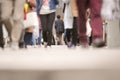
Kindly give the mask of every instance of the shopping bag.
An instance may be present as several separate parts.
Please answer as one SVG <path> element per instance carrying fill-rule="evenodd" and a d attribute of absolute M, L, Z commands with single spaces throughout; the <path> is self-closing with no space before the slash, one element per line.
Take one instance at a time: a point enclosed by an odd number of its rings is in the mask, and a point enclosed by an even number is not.
<path fill-rule="evenodd" d="M 24 20 L 24 25 L 25 29 L 32 26 L 35 27 L 39 25 L 38 20 L 37 13 L 35 12 L 30 12 L 26 14 L 26 20 Z"/>
<path fill-rule="evenodd" d="M 86 34 L 89 38 L 91 35 L 92 29 L 90 23 L 90 19 L 87 19 L 86 24 Z"/>

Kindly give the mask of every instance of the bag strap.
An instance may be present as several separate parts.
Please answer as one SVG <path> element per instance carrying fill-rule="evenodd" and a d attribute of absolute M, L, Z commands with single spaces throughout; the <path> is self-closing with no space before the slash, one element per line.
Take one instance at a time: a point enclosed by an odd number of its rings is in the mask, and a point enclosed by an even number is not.
<path fill-rule="evenodd" d="M 65 11 L 66 3 L 64 3 L 63 6 L 63 14 Z"/>

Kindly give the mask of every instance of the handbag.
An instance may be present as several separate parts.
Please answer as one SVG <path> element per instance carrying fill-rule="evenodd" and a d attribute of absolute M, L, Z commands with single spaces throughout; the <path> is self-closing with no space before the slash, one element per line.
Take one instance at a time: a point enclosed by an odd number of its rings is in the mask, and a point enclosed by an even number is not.
<path fill-rule="evenodd" d="M 91 35 L 92 29 L 90 23 L 90 19 L 88 18 L 86 22 L 86 34 L 89 38 Z"/>
<path fill-rule="evenodd" d="M 25 29 L 32 26 L 34 27 L 39 26 L 37 14 L 37 13 L 33 11 L 28 13 L 27 12 L 26 17 L 27 17 L 25 21 L 24 19 L 24 27 Z"/>

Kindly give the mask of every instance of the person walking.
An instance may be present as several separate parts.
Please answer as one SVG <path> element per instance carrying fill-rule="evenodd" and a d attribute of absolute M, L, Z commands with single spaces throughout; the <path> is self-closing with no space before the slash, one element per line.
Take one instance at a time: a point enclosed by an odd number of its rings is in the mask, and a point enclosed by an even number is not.
<path fill-rule="evenodd" d="M 55 27 L 57 40 L 57 45 L 62 45 L 62 35 L 64 32 L 64 24 L 63 20 L 62 20 L 60 15 L 57 15 L 57 20 L 55 22 Z"/>
<path fill-rule="evenodd" d="M 23 10 L 24 12 L 24 6 L 25 0 L 1 0 L 1 5 L 2 3 L 1 8 L 1 19 L 3 24 L 5 24 L 5 26 L 8 32 L 10 39 L 10 46 L 14 49 L 19 49 L 19 44 L 23 29 L 24 29 L 23 20 L 24 14 Z"/>
<path fill-rule="evenodd" d="M 80 42 L 83 47 L 87 47 L 88 45 L 88 41 L 86 33 L 86 16 L 85 18 L 87 8 L 89 7 L 91 11 L 89 12 L 91 13 L 90 18 L 90 22 L 92 30 L 92 45 L 95 47 L 102 47 L 104 46 L 103 35 L 103 31 L 102 26 L 103 28 L 102 21 L 101 12 L 102 0 L 77 0 L 78 11 L 79 17 L 79 23 L 78 21 L 79 26 L 79 30 Z"/>
<path fill-rule="evenodd" d="M 3 30 L 1 17 L 1 0 L 0 3 L 0 47 L 3 48 L 4 48 L 4 44 L 3 35 Z"/>
<path fill-rule="evenodd" d="M 78 12 L 76 2 L 76 0 L 61 0 L 63 1 L 65 6 L 64 11 L 64 19 L 66 34 L 66 36 L 67 40 L 66 38 L 67 42 L 67 46 L 70 48 L 75 48 L 76 47 L 78 34 L 77 27 L 77 22 Z"/>
<path fill-rule="evenodd" d="M 77 44 L 78 36 L 78 24 L 77 26 L 78 20 L 78 10 L 76 2 L 76 0 L 70 0 L 70 3 L 73 17 L 73 23 L 72 36 L 72 43 L 71 48 L 75 48 Z"/>
<path fill-rule="evenodd" d="M 55 19 L 56 5 L 60 4 L 59 3 L 59 0 L 37 0 L 37 6 L 36 7 L 38 16 L 40 16 L 42 26 L 43 32 L 42 30 L 43 35 L 43 39 L 45 47 L 50 46 L 51 46 L 52 42 L 52 34 L 53 24 Z"/>
<path fill-rule="evenodd" d="M 36 48 L 36 39 L 38 38 L 39 34 L 39 26 L 37 14 L 35 9 L 36 7 L 36 0 L 28 0 L 26 3 L 28 6 L 26 14 L 26 20 L 23 22 L 26 23 L 26 30 L 24 38 L 25 44 L 28 45 L 35 46 Z"/>

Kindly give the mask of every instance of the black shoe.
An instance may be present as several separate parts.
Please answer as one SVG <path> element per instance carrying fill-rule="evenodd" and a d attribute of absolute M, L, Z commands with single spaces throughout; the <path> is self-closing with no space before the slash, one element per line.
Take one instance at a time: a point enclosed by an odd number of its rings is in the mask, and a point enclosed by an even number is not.
<path fill-rule="evenodd" d="M 0 43 L 0 47 L 3 49 L 4 48 L 4 44 L 5 44 L 2 40 Z"/>
<path fill-rule="evenodd" d="M 19 47 L 20 49 L 27 48 L 27 47 L 24 42 L 20 42 L 19 45 Z"/>
<path fill-rule="evenodd" d="M 96 48 L 104 47 L 105 46 L 105 42 L 101 39 L 95 39 L 92 44 L 93 47 L 98 47 Z"/>
<path fill-rule="evenodd" d="M 57 42 L 57 45 L 60 45 L 60 42 Z"/>
<path fill-rule="evenodd" d="M 0 44 L 0 46 L 3 50 L 4 48 L 4 44 Z"/>

